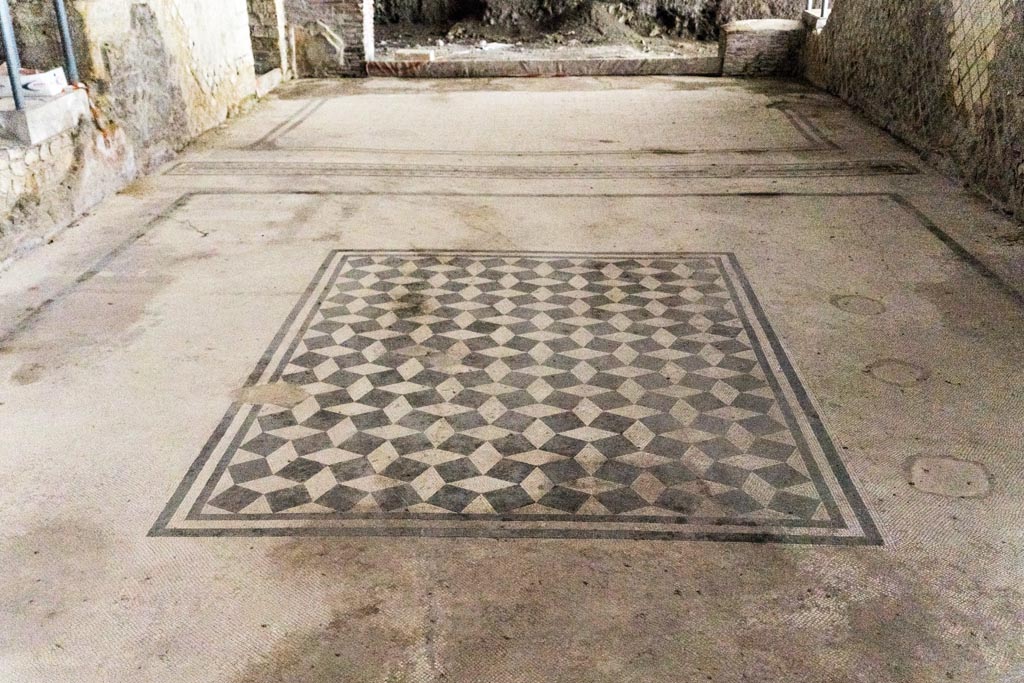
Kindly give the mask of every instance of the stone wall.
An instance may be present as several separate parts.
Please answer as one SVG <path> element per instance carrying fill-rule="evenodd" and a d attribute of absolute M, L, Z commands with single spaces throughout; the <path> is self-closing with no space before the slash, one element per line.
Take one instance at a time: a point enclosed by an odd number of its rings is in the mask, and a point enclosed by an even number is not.
<path fill-rule="evenodd" d="M 0 260 L 70 220 L 111 192 L 168 158 L 197 136 L 215 126 L 254 96 L 256 85 L 246 0 L 72 0 L 68 5 L 82 79 L 88 84 L 94 118 L 42 147 L 25 149 L 9 142 L 0 143 Z M 12 10 L 25 67 L 48 69 L 63 63 L 50 0 L 12 0 Z M 65 154 L 69 140 L 74 153 L 70 162 Z"/>
<path fill-rule="evenodd" d="M 246 0 L 80 0 L 70 0 L 68 6 L 81 73 L 102 113 L 114 124 L 125 126 L 139 161 L 159 160 L 192 138 L 224 120 L 228 113 L 256 91 Z M 24 67 L 48 69 L 63 63 L 50 0 L 11 0 Z"/>
<path fill-rule="evenodd" d="M 129 147 L 122 131 L 100 130 L 92 120 L 85 120 L 76 128 L 35 146 L 0 146 L 0 266 L 17 254 L 39 245 L 104 198 L 122 188 L 136 176 L 137 168 L 129 153 Z"/>
<path fill-rule="evenodd" d="M 23 215 L 34 211 L 44 198 L 58 192 L 60 182 L 70 174 L 75 164 L 76 148 L 74 135 L 69 132 L 38 145 L 27 147 L 12 147 L 0 150 L 0 215 L 20 219 Z"/>
<path fill-rule="evenodd" d="M 94 85 L 103 111 L 126 128 L 139 157 L 162 156 L 223 121 L 226 117 L 255 92 L 255 77 L 246 0 L 150 0 L 146 2 L 124 2 L 120 0 L 79 0 L 74 4 L 84 19 L 93 69 L 88 79 Z"/>
<path fill-rule="evenodd" d="M 940 167 L 960 174 L 972 185 L 1024 219 L 1024 3 L 1014 0 L 837 0 L 826 29 L 810 37 L 805 56 L 807 78 L 843 98 L 876 122 L 913 146 Z"/>

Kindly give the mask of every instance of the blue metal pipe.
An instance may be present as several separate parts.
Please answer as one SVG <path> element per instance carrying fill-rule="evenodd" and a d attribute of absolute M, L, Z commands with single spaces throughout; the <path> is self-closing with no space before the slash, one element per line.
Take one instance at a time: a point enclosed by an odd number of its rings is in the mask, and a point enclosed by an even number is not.
<path fill-rule="evenodd" d="M 61 41 L 63 49 L 68 79 L 72 83 L 78 83 L 80 79 L 71 36 L 70 31 L 67 13 L 64 0 L 53 0 L 54 7 L 56 14 L 61 37 Z"/>
<path fill-rule="evenodd" d="M 19 52 L 15 37 L 8 0 L 0 0 L 0 33 L 5 51 L 7 67 L 14 101 L 16 109 L 20 111 L 24 109 L 24 101 L 21 83 L 20 72 L 21 68 Z"/>

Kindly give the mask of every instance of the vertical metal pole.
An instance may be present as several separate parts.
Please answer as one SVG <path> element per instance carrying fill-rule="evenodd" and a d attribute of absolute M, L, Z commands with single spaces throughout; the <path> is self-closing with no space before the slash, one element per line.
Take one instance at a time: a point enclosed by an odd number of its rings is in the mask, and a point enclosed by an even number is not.
<path fill-rule="evenodd" d="M 6 56 L 6 60 L 15 108 L 19 111 L 24 110 L 24 104 L 20 74 L 20 58 L 14 32 L 8 0 L 0 0 L 0 32 Z"/>
<path fill-rule="evenodd" d="M 54 8 L 56 13 L 64 55 L 68 78 L 71 83 L 78 83 L 80 80 L 70 32 L 67 13 L 64 0 L 53 0 Z"/>
<path fill-rule="evenodd" d="M 822 13 L 821 15 L 824 20 L 829 11 L 829 0 L 822 0 Z"/>

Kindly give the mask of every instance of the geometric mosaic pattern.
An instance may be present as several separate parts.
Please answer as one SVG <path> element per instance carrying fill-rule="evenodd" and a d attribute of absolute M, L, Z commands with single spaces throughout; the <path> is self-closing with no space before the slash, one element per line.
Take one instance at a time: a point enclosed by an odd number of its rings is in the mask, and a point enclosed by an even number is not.
<path fill-rule="evenodd" d="M 234 405 L 155 526 L 154 534 L 390 534 L 666 538 L 862 543 L 879 541 L 877 532 L 734 259 L 728 254 L 560 255 L 522 253 L 333 253 L 250 382 L 285 390 L 277 404 Z"/>

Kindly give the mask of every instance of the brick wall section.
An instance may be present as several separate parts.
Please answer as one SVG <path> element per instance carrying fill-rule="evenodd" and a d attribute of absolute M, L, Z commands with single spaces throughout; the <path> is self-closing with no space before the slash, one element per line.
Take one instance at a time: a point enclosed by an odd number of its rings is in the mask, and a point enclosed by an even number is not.
<path fill-rule="evenodd" d="M 805 31 L 801 21 L 778 19 L 732 21 L 723 27 L 719 45 L 723 76 L 791 76 L 797 71 L 800 53 L 805 37 Z"/>
<path fill-rule="evenodd" d="M 282 62 L 282 38 L 279 25 L 278 13 L 280 8 L 280 0 L 248 0 L 249 21 L 256 74 L 264 74 L 276 68 L 287 67 Z"/>
<path fill-rule="evenodd" d="M 363 41 L 363 0 L 285 0 L 285 10 L 289 24 L 296 31 L 296 64 L 299 77 L 366 76 L 366 59 Z"/>
<path fill-rule="evenodd" d="M 957 174 L 1024 220 L 1024 3 L 1012 0 L 838 0 L 825 30 L 810 38 L 805 55 L 807 78 L 861 109 L 868 117 L 918 149 L 938 166 Z"/>

